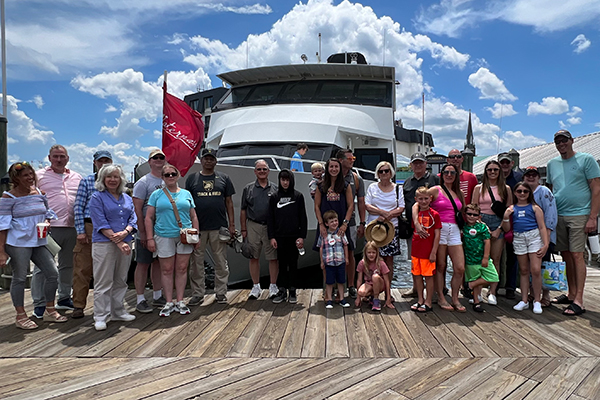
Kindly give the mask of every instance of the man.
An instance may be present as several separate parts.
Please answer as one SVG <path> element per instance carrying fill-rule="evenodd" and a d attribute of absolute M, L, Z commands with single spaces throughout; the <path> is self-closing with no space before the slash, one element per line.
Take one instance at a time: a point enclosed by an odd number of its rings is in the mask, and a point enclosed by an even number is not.
<path fill-rule="evenodd" d="M 53 145 L 50 149 L 48 158 L 51 165 L 36 172 L 39 187 L 46 195 L 49 207 L 57 214 L 58 219 L 49 221 L 51 225 L 50 234 L 61 248 L 58 254 L 58 267 L 59 275 L 58 298 L 55 308 L 62 310 L 73 310 L 73 304 L 71 296 L 73 277 L 73 249 L 76 243 L 77 234 L 74 225 L 74 216 L 73 207 L 78 186 L 82 178 L 79 174 L 65 167 L 69 161 L 68 153 L 65 147 L 61 145 Z M 45 280 L 40 268 L 34 267 L 31 285 L 31 291 L 34 304 L 34 317 L 43 318 L 46 302 L 55 299 L 45 299 L 44 292 Z"/>
<path fill-rule="evenodd" d="M 190 306 L 200 305 L 203 301 L 205 292 L 204 256 L 206 248 L 210 246 L 215 264 L 215 287 L 216 301 L 223 304 L 227 302 L 227 287 L 229 272 L 226 257 L 227 242 L 219 238 L 221 228 L 228 229 L 230 238 L 235 235 L 234 214 L 232 196 L 236 192 L 228 175 L 214 170 L 217 163 L 216 150 L 205 148 L 202 152 L 201 163 L 202 171 L 191 175 L 186 179 L 186 188 L 193 196 L 200 229 L 200 245 L 192 254 L 190 266 L 190 281 L 193 292 L 188 304 Z"/>
<path fill-rule="evenodd" d="M 257 299 L 261 296 L 260 277 L 260 265 L 259 260 L 261 251 L 264 247 L 265 256 L 269 264 L 270 285 L 269 290 L 269 298 L 273 298 L 278 294 L 277 279 L 278 275 L 277 252 L 271 245 L 267 231 L 267 222 L 269 210 L 269 198 L 277 192 L 277 185 L 269 181 L 269 167 L 266 161 L 261 159 L 255 162 L 255 169 L 256 181 L 248 184 L 243 190 L 241 201 L 240 223 L 242 236 L 247 240 L 252 249 L 252 256 L 249 267 L 250 273 L 253 283 L 253 287 L 249 295 L 249 299 Z"/>
<path fill-rule="evenodd" d="M 501 153 L 498 157 L 498 161 L 500 165 L 504 175 L 506 184 L 513 190 L 515 185 L 519 182 L 523 180 L 523 173 L 517 170 L 514 170 L 514 161 L 508 153 Z"/>
<path fill-rule="evenodd" d="M 562 295 L 552 300 L 558 304 L 570 304 L 562 313 L 569 316 L 581 315 L 585 310 L 583 303 L 583 295 L 586 277 L 586 265 L 583 255 L 588 233 L 597 231 L 597 221 L 600 204 L 600 168 L 594 158 L 586 153 L 574 152 L 573 147 L 574 139 L 568 130 L 560 130 L 554 134 L 555 145 L 560 156 L 550 160 L 547 166 L 547 182 L 552 186 L 552 190 L 555 196 L 558 214 L 556 250 L 560 251 L 565 262 L 568 285 L 568 296 Z"/>
<path fill-rule="evenodd" d="M 294 154 L 292 158 L 293 158 L 293 161 L 291 161 L 290 166 L 291 171 L 295 171 L 304 172 L 303 164 L 301 160 L 308 150 L 308 146 L 304 143 L 299 143 L 297 146 L 297 150 Z"/>
<path fill-rule="evenodd" d="M 410 225 L 412 225 L 412 208 L 416 201 L 415 199 L 416 191 L 418 188 L 423 186 L 432 187 L 439 184 L 439 178 L 427 171 L 427 165 L 426 156 L 421 153 L 416 153 L 411 156 L 410 166 L 413 173 L 413 175 L 406 179 L 403 186 L 403 192 L 405 204 L 405 209 L 408 210 L 405 214 Z M 402 294 L 402 297 L 416 297 L 417 295 L 413 284 L 413 288 Z M 408 249 L 408 260 L 410 260 L 412 247 L 412 240 L 406 240 Z M 451 150 L 455 152 L 459 150 Z"/>
<path fill-rule="evenodd" d="M 77 233 L 77 242 L 73 250 L 73 301 L 74 309 L 72 314 L 72 318 L 83 318 L 86 305 L 89 288 L 93 273 L 92 252 L 92 242 L 91 242 L 93 230 L 89 206 L 92 194 L 97 191 L 95 184 L 97 176 L 97 172 L 106 164 L 112 164 L 112 158 L 111 153 L 105 150 L 99 150 L 93 156 L 94 173 L 81 180 L 77 192 L 75 199 L 74 210 L 75 228 Z"/>
<path fill-rule="evenodd" d="M 137 263 L 134 276 L 134 281 L 137 297 L 137 303 L 136 310 L 141 313 L 151 313 L 153 309 L 146 300 L 144 293 L 147 281 L 149 267 L 150 267 L 151 280 L 153 288 L 153 297 L 152 306 L 162 308 L 167 303 L 163 295 L 162 297 L 161 282 L 161 272 L 159 263 L 157 258 L 146 248 L 148 239 L 144 223 L 138 223 L 138 229 L 136 243 L 136 261 Z M 136 215 L 138 221 L 144 221 L 147 209 L 149 197 L 156 190 L 162 188 L 163 184 L 162 175 L 162 169 L 166 162 L 164 153 L 159 149 L 155 149 L 150 152 L 148 161 L 151 171 L 136 182 L 133 189 L 133 201 Z"/>
<path fill-rule="evenodd" d="M 351 149 L 338 150 L 337 157 L 342 167 L 342 171 L 346 184 L 350 185 L 352 192 L 352 197 L 356 200 L 358 211 L 360 222 L 357 228 L 355 214 L 353 211 L 349 224 L 349 230 L 351 239 L 356 247 L 357 238 L 363 237 L 366 223 L 365 189 L 364 180 L 356 173 L 352 171 L 353 166 L 356 159 Z M 356 261 L 353 253 L 346 264 L 347 281 L 349 296 L 355 299 L 357 296 L 357 291 L 355 284 Z"/>
<path fill-rule="evenodd" d="M 460 182 L 460 187 L 462 192 L 465 197 L 465 203 L 467 204 L 471 203 L 472 199 L 472 195 L 474 188 L 478 183 L 477 177 L 473 173 L 466 171 L 462 170 L 463 156 L 460 151 L 456 149 L 452 149 L 448 154 L 447 159 L 448 164 L 453 165 L 457 170 L 459 174 Z"/>

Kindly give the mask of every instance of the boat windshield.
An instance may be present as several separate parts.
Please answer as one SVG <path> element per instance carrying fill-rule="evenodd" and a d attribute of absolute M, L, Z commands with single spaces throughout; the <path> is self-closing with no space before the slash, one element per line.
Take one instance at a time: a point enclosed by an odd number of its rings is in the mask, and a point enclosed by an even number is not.
<path fill-rule="evenodd" d="M 216 110 L 258 105 L 273 104 L 317 103 L 330 104 L 355 104 L 388 107 L 392 107 L 393 97 L 392 91 L 393 87 L 391 82 L 344 80 L 303 80 L 305 81 L 283 82 L 244 86 L 231 89 L 225 97 L 213 110 Z"/>
<path fill-rule="evenodd" d="M 218 151 L 219 164 L 241 165 L 246 166 L 253 166 L 257 159 L 264 158 L 268 163 L 270 168 L 276 170 L 290 167 L 290 160 L 296 150 L 296 145 L 285 143 L 278 143 L 262 144 L 257 143 L 232 146 L 220 147 Z M 334 156 L 340 147 L 329 145 L 309 144 L 309 149 L 302 159 L 306 160 L 316 160 L 325 162 L 329 158 Z M 310 171 L 312 161 L 303 162 L 305 171 Z"/>

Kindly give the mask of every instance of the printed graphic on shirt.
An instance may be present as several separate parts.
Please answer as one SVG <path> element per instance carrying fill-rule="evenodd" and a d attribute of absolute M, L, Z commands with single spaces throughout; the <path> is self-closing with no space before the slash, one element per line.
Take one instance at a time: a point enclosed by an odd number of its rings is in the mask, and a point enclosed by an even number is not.
<path fill-rule="evenodd" d="M 197 196 L 222 196 L 222 192 L 220 191 L 215 191 L 215 181 L 213 180 L 206 180 L 204 181 L 203 182 L 203 187 L 204 191 L 203 192 L 199 192 L 198 191 Z"/>
<path fill-rule="evenodd" d="M 341 194 L 337 193 L 330 188 L 329 188 L 327 192 L 327 201 L 333 202 L 340 201 L 340 195 Z"/>
<path fill-rule="evenodd" d="M 296 203 L 294 202 L 296 201 L 292 201 L 291 198 L 291 197 L 282 197 L 277 204 L 277 208 L 282 208 L 290 204 Z"/>

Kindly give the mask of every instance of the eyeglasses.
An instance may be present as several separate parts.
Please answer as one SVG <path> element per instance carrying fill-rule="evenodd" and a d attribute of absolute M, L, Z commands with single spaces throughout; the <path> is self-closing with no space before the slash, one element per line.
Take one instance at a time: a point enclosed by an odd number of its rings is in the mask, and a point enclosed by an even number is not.
<path fill-rule="evenodd" d="M 449 170 L 445 170 L 441 172 L 445 175 L 456 175 L 456 171 Z"/>
<path fill-rule="evenodd" d="M 463 158 L 463 156 L 459 154 L 457 155 L 448 155 L 447 158 L 452 159 L 456 159 Z"/>
<path fill-rule="evenodd" d="M 151 158 L 151 159 L 156 160 L 165 160 L 165 156 L 163 155 L 156 155 L 152 157 Z"/>
<path fill-rule="evenodd" d="M 261 172 L 265 172 L 269 170 L 268 168 L 255 168 L 256 171 Z"/>
<path fill-rule="evenodd" d="M 172 177 L 176 177 L 179 175 L 175 172 L 170 172 L 172 173 L 167 173 L 163 174 L 163 177 L 168 177 L 166 178 Z"/>
<path fill-rule="evenodd" d="M 470 213 L 466 213 L 467 216 L 478 217 L 479 217 L 480 214 Z"/>
<path fill-rule="evenodd" d="M 384 174 L 392 172 L 389 170 L 391 169 L 381 169 L 377 172 L 380 174 Z"/>
<path fill-rule="evenodd" d="M 569 138 L 563 136 L 562 138 L 558 138 L 554 140 L 554 143 L 557 144 L 563 144 L 568 142 L 569 140 Z"/>
<path fill-rule="evenodd" d="M 21 162 L 14 164 L 14 168 L 16 171 L 20 171 L 25 168 L 27 167 L 31 167 L 31 166 L 28 162 L 24 161 L 22 162 Z"/>
<path fill-rule="evenodd" d="M 500 169 L 498 168 L 489 168 L 485 170 L 488 172 L 499 172 Z"/>
<path fill-rule="evenodd" d="M 524 189 L 518 189 L 514 191 L 516 192 L 514 193 L 521 194 L 527 194 L 531 191 Z"/>

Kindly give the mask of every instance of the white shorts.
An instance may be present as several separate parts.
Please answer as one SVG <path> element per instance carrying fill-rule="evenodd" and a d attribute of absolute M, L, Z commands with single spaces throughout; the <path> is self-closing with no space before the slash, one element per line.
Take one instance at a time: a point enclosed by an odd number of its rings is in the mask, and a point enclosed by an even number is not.
<path fill-rule="evenodd" d="M 167 258 L 172 257 L 176 254 L 191 254 L 194 249 L 193 245 L 182 244 L 179 237 L 173 238 L 162 237 L 155 235 L 154 238 L 156 247 L 156 251 L 154 254 L 160 258 Z"/>
<path fill-rule="evenodd" d="M 451 223 L 442 222 L 442 227 L 440 231 L 440 240 L 439 245 L 455 246 L 462 245 L 461 234 L 457 224 Z"/>
<path fill-rule="evenodd" d="M 520 233 L 518 232 L 513 232 L 514 236 L 513 241 L 514 253 L 517 255 L 523 255 L 531 253 L 535 253 L 543 247 L 543 244 L 539 230 L 540 229 L 535 229 L 530 231 Z"/>

